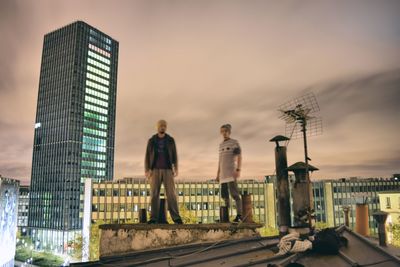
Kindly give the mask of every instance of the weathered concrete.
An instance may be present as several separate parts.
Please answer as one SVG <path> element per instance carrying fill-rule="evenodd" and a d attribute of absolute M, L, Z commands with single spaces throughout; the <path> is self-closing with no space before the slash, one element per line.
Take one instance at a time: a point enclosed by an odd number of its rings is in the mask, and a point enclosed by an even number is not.
<path fill-rule="evenodd" d="M 256 229 L 262 227 L 262 224 L 244 223 L 238 225 L 226 223 L 220 223 L 218 224 L 195 224 L 173 225 L 163 224 L 156 225 L 140 224 L 104 224 L 99 227 L 101 232 L 100 245 L 100 257 L 123 254 L 134 251 L 167 247 L 192 243 L 209 242 L 232 239 L 238 239 L 246 237 L 260 236 Z"/>

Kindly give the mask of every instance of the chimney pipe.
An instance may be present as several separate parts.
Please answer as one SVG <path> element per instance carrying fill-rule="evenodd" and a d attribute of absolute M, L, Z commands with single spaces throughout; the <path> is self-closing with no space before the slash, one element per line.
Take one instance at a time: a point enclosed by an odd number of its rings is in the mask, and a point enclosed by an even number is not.
<path fill-rule="evenodd" d="M 385 225 L 388 214 L 388 213 L 383 211 L 379 211 L 374 213 L 373 212 L 373 216 L 376 221 L 377 221 L 378 225 L 379 244 L 381 246 L 387 246 L 386 240 L 387 238 Z"/>
<path fill-rule="evenodd" d="M 291 225 L 290 208 L 290 196 L 288 176 L 287 163 L 287 150 L 285 146 L 280 146 L 279 142 L 283 141 L 287 141 L 291 139 L 281 135 L 278 135 L 271 139 L 270 142 L 276 142 L 275 153 L 276 177 L 277 196 L 278 208 L 278 217 L 279 233 L 281 237 L 287 234 L 288 230 Z"/>
<path fill-rule="evenodd" d="M 293 202 L 292 206 L 294 217 L 293 226 L 299 228 L 309 228 L 310 231 L 314 227 L 313 222 L 314 222 L 313 215 L 314 210 L 313 206 L 314 202 L 311 202 L 311 197 L 309 197 L 312 193 L 312 189 L 307 180 L 307 176 L 306 174 L 307 170 L 313 172 L 319 169 L 309 164 L 308 166 L 303 162 L 297 162 L 286 169 L 295 173 L 295 181 L 292 188 L 292 194 Z"/>
<path fill-rule="evenodd" d="M 247 223 L 254 223 L 253 219 L 252 208 L 251 194 L 248 194 L 246 190 L 242 196 L 243 215 L 242 216 L 244 222 Z"/>
<path fill-rule="evenodd" d="M 356 203 L 356 224 L 355 231 L 359 234 L 365 236 L 369 236 L 369 219 L 368 204 L 363 203 L 363 204 Z"/>
<path fill-rule="evenodd" d="M 350 207 L 348 206 L 344 206 L 342 207 L 344 214 L 344 221 L 345 221 L 344 223 L 346 227 L 349 227 L 349 215 Z"/>

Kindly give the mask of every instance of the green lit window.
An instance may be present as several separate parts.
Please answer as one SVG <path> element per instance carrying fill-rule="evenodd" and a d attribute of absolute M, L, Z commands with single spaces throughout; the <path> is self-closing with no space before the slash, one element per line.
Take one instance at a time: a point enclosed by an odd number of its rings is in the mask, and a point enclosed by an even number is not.
<path fill-rule="evenodd" d="M 84 127 L 83 130 L 83 132 L 88 134 L 97 135 L 103 137 L 107 137 L 107 132 L 94 129 L 92 129 Z"/>
<path fill-rule="evenodd" d="M 107 122 L 107 118 L 108 117 L 104 116 L 90 112 L 86 111 L 85 110 L 84 115 L 85 117 L 101 121 L 106 122 Z M 103 125 L 105 125 L 104 123 Z"/>
<path fill-rule="evenodd" d="M 84 126 L 86 127 L 93 128 L 98 128 L 103 130 L 107 130 L 107 124 L 100 123 L 98 122 L 87 120 L 85 118 L 84 122 Z"/>
<path fill-rule="evenodd" d="M 85 109 L 97 112 L 104 114 L 107 114 L 108 113 L 107 109 L 102 108 L 95 106 L 94 106 L 90 104 L 85 103 L 84 105 Z"/>
<path fill-rule="evenodd" d="M 95 160 L 106 160 L 106 155 L 102 154 L 93 153 L 87 152 L 82 152 L 82 158 L 85 158 Z"/>

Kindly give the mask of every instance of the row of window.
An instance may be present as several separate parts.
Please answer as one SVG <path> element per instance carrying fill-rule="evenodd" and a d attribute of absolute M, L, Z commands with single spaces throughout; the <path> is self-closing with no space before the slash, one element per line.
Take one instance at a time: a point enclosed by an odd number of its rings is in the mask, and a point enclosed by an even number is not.
<path fill-rule="evenodd" d="M 82 149 L 87 150 L 89 150 L 99 152 L 106 152 L 106 147 L 102 146 L 95 145 L 84 143 L 82 145 Z"/>
<path fill-rule="evenodd" d="M 103 137 L 107 137 L 107 132 L 102 131 L 94 129 L 92 129 L 84 127 L 83 130 L 84 133 L 95 135 Z"/>
<path fill-rule="evenodd" d="M 81 165 L 85 167 L 103 168 L 107 167 L 105 162 L 100 162 L 86 161 L 82 161 Z"/>
<path fill-rule="evenodd" d="M 94 31 L 95 30 L 90 29 L 89 33 L 95 37 L 100 39 L 106 43 L 109 44 L 111 44 L 111 39 L 108 38 L 98 32 Z"/>
<path fill-rule="evenodd" d="M 87 65 L 87 70 L 91 72 L 101 76 L 105 78 L 109 79 L 110 77 L 109 73 L 107 73 L 94 67 L 90 65 Z"/>
<path fill-rule="evenodd" d="M 106 160 L 106 155 L 102 154 L 86 152 L 82 152 L 82 158 L 97 160 Z"/>
<path fill-rule="evenodd" d="M 93 58 L 88 57 L 87 61 L 88 63 L 100 68 L 108 72 L 110 71 L 110 67 L 97 61 L 92 59 Z"/>
<path fill-rule="evenodd" d="M 108 65 L 110 65 L 110 60 L 108 59 L 107 58 L 95 53 L 94 52 L 89 50 L 88 52 L 88 56 L 89 56 L 104 63 Z"/>
<path fill-rule="evenodd" d="M 84 117 L 97 120 L 104 122 L 108 122 L 106 121 L 108 120 L 106 116 L 104 116 L 97 114 L 87 111 L 84 111 Z M 106 124 L 102 124 L 106 126 L 105 127 L 104 129 L 108 128 L 107 127 Z M 101 128 L 103 127 L 98 127 Z M 100 122 L 99 124 L 101 124 Z"/>
<path fill-rule="evenodd" d="M 86 77 L 95 81 L 103 84 L 108 86 L 109 85 L 109 81 L 105 79 L 101 78 L 97 76 L 87 72 L 86 75 Z"/>
<path fill-rule="evenodd" d="M 85 169 L 81 169 L 81 173 L 82 175 L 97 176 L 105 176 L 105 170 L 99 170 Z"/>
<path fill-rule="evenodd" d="M 103 48 L 109 52 L 111 52 L 111 46 L 107 44 L 106 44 L 99 40 L 94 38 L 95 37 L 90 36 L 89 38 L 89 42 L 93 44 L 102 48 Z"/>
<path fill-rule="evenodd" d="M 145 190 L 136 188 L 130 189 L 131 188 L 125 189 L 126 188 L 117 189 L 113 189 L 109 188 L 105 189 L 101 188 L 101 189 L 97 188 L 93 189 L 93 196 L 139 196 L 139 192 L 141 196 L 145 196 Z M 221 193 L 219 188 L 212 189 L 206 188 L 186 188 L 182 190 L 178 187 L 178 195 L 181 196 L 217 196 Z M 243 195 L 243 191 L 248 191 L 251 189 L 252 194 L 254 190 L 257 196 L 259 194 L 263 195 L 265 190 L 261 190 L 257 193 L 255 188 L 245 188 L 240 188 L 240 191 Z"/>
<path fill-rule="evenodd" d="M 83 143 L 97 145 L 102 146 L 106 146 L 106 139 L 98 138 L 97 138 L 86 136 L 84 134 L 83 139 Z"/>
<path fill-rule="evenodd" d="M 85 109 L 97 112 L 104 114 L 107 114 L 108 113 L 107 109 L 102 108 L 89 104 L 85 103 L 84 105 Z"/>
<path fill-rule="evenodd" d="M 90 49 L 97 52 L 98 53 L 107 57 L 110 58 L 111 54 L 110 56 L 110 53 L 90 43 L 89 44 L 89 49 Z"/>
<path fill-rule="evenodd" d="M 104 101 L 100 100 L 96 98 L 94 98 L 88 95 L 85 96 L 85 101 L 87 102 L 91 102 L 91 103 L 99 105 L 107 108 L 108 107 L 108 103 Z"/>
<path fill-rule="evenodd" d="M 95 90 L 93 90 L 89 88 L 85 88 L 85 92 L 88 94 L 98 97 L 103 99 L 108 100 L 109 96 L 108 98 L 108 95 L 101 93 Z"/>
<path fill-rule="evenodd" d="M 84 122 L 84 126 L 90 128 L 96 128 L 104 130 L 107 130 L 107 124 L 99 123 L 100 122 L 90 121 L 85 119 Z"/>
<path fill-rule="evenodd" d="M 102 91 L 106 93 L 109 93 L 109 88 L 108 88 L 104 86 L 93 82 L 89 80 L 86 80 L 86 86 L 88 86 L 94 89 L 96 89 Z"/>

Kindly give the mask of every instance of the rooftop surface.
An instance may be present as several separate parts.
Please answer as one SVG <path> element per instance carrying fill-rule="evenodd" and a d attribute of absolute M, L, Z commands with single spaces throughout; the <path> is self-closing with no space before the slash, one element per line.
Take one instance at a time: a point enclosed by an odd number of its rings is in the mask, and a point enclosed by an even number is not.
<path fill-rule="evenodd" d="M 133 266 L 213 266 L 262 266 L 266 267 L 269 264 L 276 264 L 283 267 L 292 262 L 300 263 L 307 267 L 332 267 L 362 266 L 385 267 L 400 267 L 400 258 L 389 253 L 388 250 L 380 247 L 361 236 L 342 226 L 336 230 L 342 232 L 344 237 L 348 238 L 348 246 L 341 248 L 339 255 L 322 255 L 309 252 L 278 256 L 275 255 L 277 245 L 279 241 L 277 237 L 255 237 L 236 240 L 227 240 L 214 243 L 207 243 L 191 244 L 160 249 L 141 251 L 130 253 L 124 255 L 103 257 L 98 262 L 77 263 L 71 265 L 75 266 L 114 266 L 118 267 Z"/>

